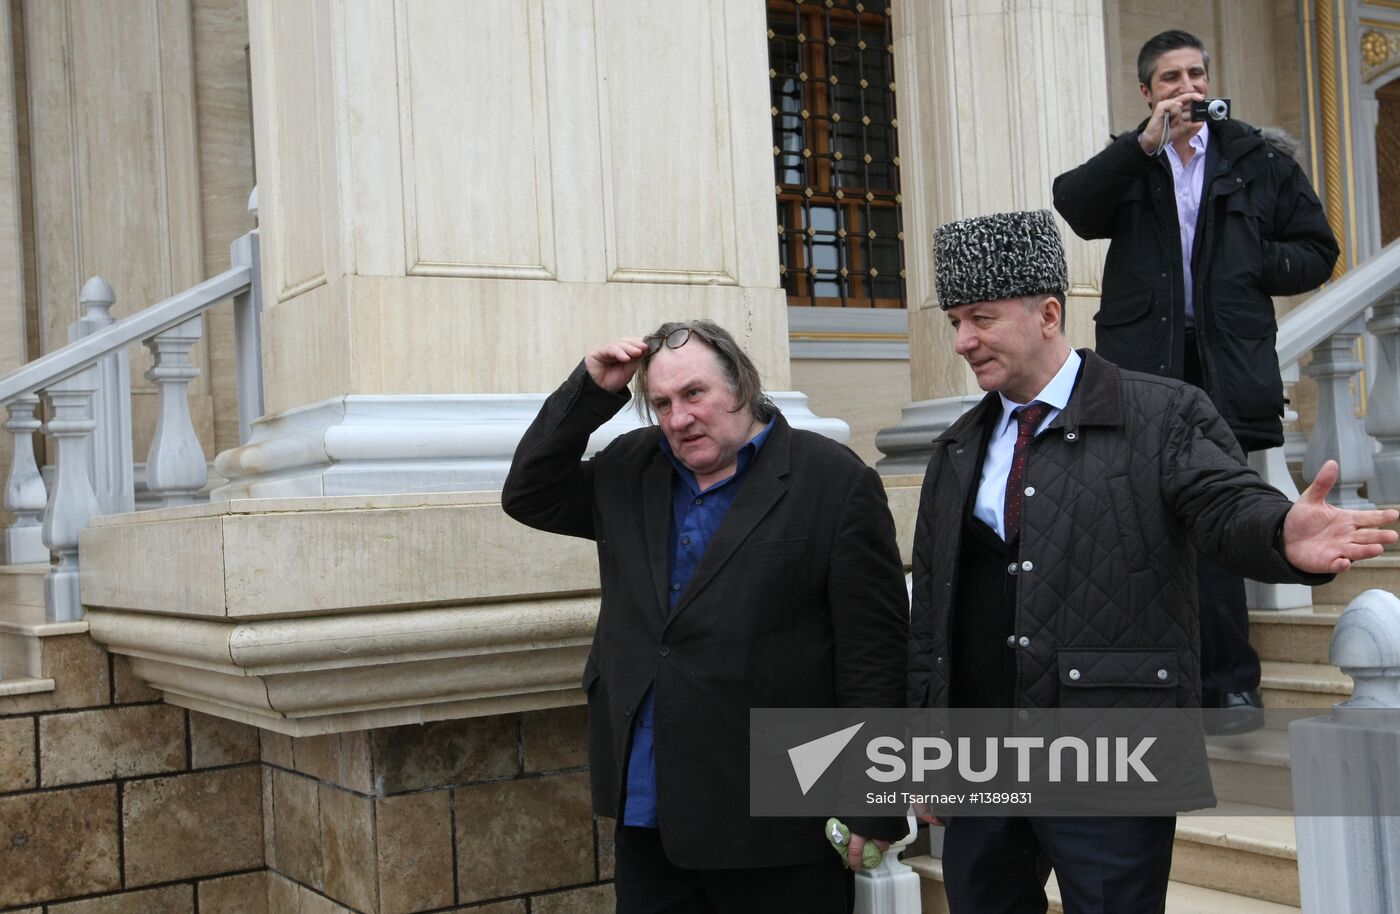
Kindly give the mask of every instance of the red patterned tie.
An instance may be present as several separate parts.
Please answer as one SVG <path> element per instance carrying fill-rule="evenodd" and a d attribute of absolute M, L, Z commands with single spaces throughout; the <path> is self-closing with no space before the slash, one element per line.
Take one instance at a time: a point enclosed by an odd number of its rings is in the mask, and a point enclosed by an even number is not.
<path fill-rule="evenodd" d="M 1025 475 L 1029 444 L 1034 438 L 1036 429 L 1052 407 L 1042 402 L 1036 401 L 1015 411 L 1013 415 L 1018 423 L 1018 432 L 1014 447 L 1013 460 L 1008 474 L 1004 500 L 1004 521 L 1005 541 L 1009 543 L 1018 537 L 1021 524 L 1023 497 L 1022 483 Z"/>

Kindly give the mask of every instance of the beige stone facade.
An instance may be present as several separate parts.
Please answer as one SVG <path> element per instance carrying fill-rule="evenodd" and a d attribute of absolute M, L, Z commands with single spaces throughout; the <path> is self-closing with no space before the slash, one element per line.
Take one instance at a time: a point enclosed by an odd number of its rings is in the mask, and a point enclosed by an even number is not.
<path fill-rule="evenodd" d="M 593 343 L 679 317 L 710 316 L 736 330 L 774 389 L 806 392 L 813 413 L 844 421 L 863 460 L 879 460 L 875 439 L 911 401 L 979 393 L 948 340 L 925 254 L 939 222 L 994 210 L 1049 205 L 1051 179 L 1141 117 L 1132 59 L 1143 40 L 1163 27 L 1191 27 L 1215 49 L 1214 85 L 1247 121 L 1316 133 L 1303 74 L 1307 36 L 1293 2 L 1197 0 L 1170 8 L 1143 0 L 1058 0 L 1054 3 L 897 2 L 894 9 L 908 273 L 908 328 L 810 334 L 840 346 L 876 338 L 908 344 L 908 357 L 795 356 L 773 237 L 773 183 L 762 5 L 743 0 L 492 3 L 489 17 L 470 4 L 256 0 L 11 0 L 0 8 L 0 375 L 65 344 L 83 280 L 100 273 L 116 287 L 119 318 L 228 267 L 230 243 L 254 226 L 246 204 L 256 176 L 261 203 L 264 379 L 269 414 L 348 396 L 510 395 L 550 390 Z M 12 653 L 43 668 L 25 691 L 8 690 L 0 650 L 0 911 L 17 914 L 398 914 L 461 910 L 489 914 L 587 914 L 612 910 L 612 823 L 590 811 L 579 675 L 598 609 L 592 545 L 532 532 L 506 519 L 489 491 L 240 500 L 99 519 L 82 534 L 86 622 L 39 632 Z M 225 303 L 207 313 L 190 406 L 208 460 L 239 447 L 233 310 Z M 1103 246 L 1071 240 L 1071 336 L 1090 344 Z M 142 461 L 156 424 L 149 355 L 138 345 L 131 356 L 136 460 Z M 886 480 L 906 562 L 920 479 Z M 43 596 L 0 589 L 0 621 L 30 624 Z M 9 435 L 0 436 L 0 472 L 9 467 Z M 677 130 L 649 129 L 683 109 Z M 306 445 L 291 434 L 270 450 Z"/>

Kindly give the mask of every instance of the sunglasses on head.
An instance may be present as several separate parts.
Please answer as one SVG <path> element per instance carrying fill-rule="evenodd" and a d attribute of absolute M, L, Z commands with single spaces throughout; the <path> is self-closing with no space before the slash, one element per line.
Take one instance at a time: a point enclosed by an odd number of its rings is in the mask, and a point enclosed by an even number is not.
<path fill-rule="evenodd" d="M 647 358 L 651 357 L 659 351 L 663 344 L 669 349 L 678 349 L 682 347 L 690 340 L 692 333 L 701 339 L 708 341 L 704 334 L 699 331 L 689 327 L 680 327 L 666 334 L 653 334 L 643 338 L 647 345 Z"/>

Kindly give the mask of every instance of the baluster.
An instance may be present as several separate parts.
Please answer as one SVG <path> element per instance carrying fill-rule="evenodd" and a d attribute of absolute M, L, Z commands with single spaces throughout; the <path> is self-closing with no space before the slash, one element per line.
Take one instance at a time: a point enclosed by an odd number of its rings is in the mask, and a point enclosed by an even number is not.
<path fill-rule="evenodd" d="M 46 617 L 51 621 L 71 621 L 81 619 L 83 615 L 79 592 L 79 533 L 101 510 L 91 483 L 89 438 L 96 427 L 93 404 L 98 371 L 95 365 L 52 385 L 42 393 L 51 413 L 45 431 L 57 441 L 56 475 L 53 489 L 50 493 L 43 525 L 43 540 L 56 559 L 44 582 Z"/>
<path fill-rule="evenodd" d="M 1368 493 L 1372 501 L 1387 505 L 1400 503 L 1400 290 L 1392 292 L 1373 307 L 1373 317 L 1365 326 L 1377 339 L 1376 373 L 1369 399 L 1365 430 L 1381 443 L 1381 451 L 1374 456 L 1375 474 Z"/>
<path fill-rule="evenodd" d="M 234 297 L 234 316 L 240 444 L 246 444 L 249 439 L 252 422 L 263 415 L 264 403 L 262 379 L 260 331 L 262 300 L 260 260 L 260 232 L 255 229 L 235 240 L 231 247 L 231 263 L 250 267 L 250 287 L 248 292 Z M 248 201 L 248 210 L 256 223 L 258 215 L 257 190 L 255 186 Z"/>
<path fill-rule="evenodd" d="M 97 363 L 97 389 L 93 405 L 96 429 L 87 446 L 92 450 L 91 463 L 94 490 L 104 514 L 126 513 L 134 510 L 134 471 L 132 451 L 130 370 L 129 353 L 125 350 L 107 355 Z M 76 341 L 115 323 L 110 311 L 116 299 L 112 288 L 102 277 L 92 277 L 83 285 L 78 302 L 83 309 L 83 316 L 69 326 L 69 342 Z"/>
<path fill-rule="evenodd" d="M 1304 476 L 1310 482 L 1326 459 L 1337 459 L 1340 464 L 1340 478 L 1327 497 L 1329 503 L 1348 508 L 1374 507 L 1371 502 L 1359 496 L 1358 489 L 1374 476 L 1371 440 L 1367 435 L 1361 419 L 1357 418 L 1349 384 L 1354 380 L 1359 384 L 1358 374 L 1363 366 L 1355 357 L 1354 346 L 1360 332 L 1358 320 L 1313 349 L 1311 363 L 1303 372 L 1316 380 L 1318 391 L 1318 410 L 1317 419 L 1304 456 Z"/>
<path fill-rule="evenodd" d="M 35 460 L 33 435 L 43 427 L 37 416 L 39 400 L 38 395 L 26 395 L 13 400 L 8 407 L 9 418 L 3 426 L 13 436 L 13 454 L 4 495 L 4 504 L 15 520 L 6 532 L 5 563 L 14 564 L 49 562 L 49 553 L 43 542 L 42 517 L 47 501 L 46 487 Z"/>
<path fill-rule="evenodd" d="M 147 461 L 147 488 L 159 497 L 163 506 L 190 504 L 207 482 L 207 465 L 203 449 L 195 433 L 189 409 L 188 386 L 199 373 L 190 358 L 190 352 L 202 334 L 202 317 L 196 317 L 145 341 L 154 358 L 154 365 L 144 376 L 159 386 L 159 409 L 156 428 Z"/>

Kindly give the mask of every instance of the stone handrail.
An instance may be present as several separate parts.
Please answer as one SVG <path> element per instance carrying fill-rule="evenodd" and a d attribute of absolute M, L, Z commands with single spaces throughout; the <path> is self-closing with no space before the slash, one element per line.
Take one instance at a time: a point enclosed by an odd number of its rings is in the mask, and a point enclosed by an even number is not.
<path fill-rule="evenodd" d="M 1365 262 L 1350 270 L 1339 279 L 1318 292 L 1279 321 L 1276 347 L 1281 366 L 1288 367 L 1325 340 L 1365 315 L 1366 310 L 1400 287 L 1400 239 L 1388 245 Z"/>
<path fill-rule="evenodd" d="M 1391 864 L 1400 841 L 1400 818 L 1394 814 L 1400 799 L 1395 761 L 1400 748 L 1400 597 L 1374 588 L 1357 596 L 1337 620 L 1329 658 L 1356 682 L 1352 696 L 1328 715 L 1292 722 L 1289 731 L 1302 910 L 1307 914 L 1363 914 L 1392 910 L 1400 892 L 1400 876 Z"/>
<path fill-rule="evenodd" d="M 74 621 L 84 617 L 79 594 L 78 534 L 95 517 L 135 510 L 132 446 L 129 346 L 142 341 L 152 353 L 153 365 L 144 375 L 158 386 L 159 403 L 154 434 L 146 463 L 147 490 L 165 506 L 191 503 L 208 482 L 207 462 L 189 413 L 188 386 L 198 373 L 189 356 L 202 333 L 204 311 L 233 296 L 240 430 L 245 441 L 251 421 L 261 415 L 259 239 L 257 228 L 233 242 L 229 270 L 118 321 L 110 315 L 116 294 L 100 276 L 89 279 L 79 296 L 83 316 L 69 326 L 70 343 L 0 378 L 0 405 L 9 408 L 4 428 L 13 436 L 13 457 L 4 491 L 4 506 L 15 518 L 5 531 L 3 565 L 50 564 L 44 583 L 45 619 L 50 622 Z M 55 440 L 53 490 L 49 491 L 35 459 L 34 436 L 41 431 Z M 256 190 L 250 200 L 250 210 L 256 219 Z M 41 422 L 40 400 L 46 405 L 47 421 Z"/>

